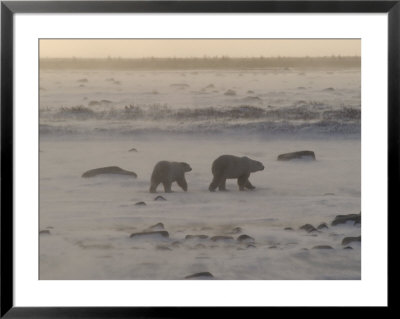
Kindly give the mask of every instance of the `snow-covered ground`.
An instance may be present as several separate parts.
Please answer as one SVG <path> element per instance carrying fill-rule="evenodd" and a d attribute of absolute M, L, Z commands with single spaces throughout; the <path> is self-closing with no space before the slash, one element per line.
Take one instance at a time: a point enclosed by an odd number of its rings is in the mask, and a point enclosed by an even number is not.
<path fill-rule="evenodd" d="M 361 279 L 361 252 L 359 244 L 352 244 L 354 250 L 344 250 L 341 241 L 346 236 L 360 236 L 360 226 L 331 226 L 330 222 L 339 214 L 360 213 L 360 140 L 353 139 L 266 140 L 262 138 L 221 138 L 207 139 L 191 137 L 153 137 L 144 138 L 74 139 L 42 138 L 40 145 L 40 230 L 50 230 L 50 235 L 40 235 L 40 279 L 181 279 L 193 273 L 209 271 L 217 279 Z M 257 189 L 240 193 L 235 180 L 227 180 L 228 192 L 209 193 L 208 186 L 211 181 L 211 163 L 220 154 L 245 155 L 264 163 L 265 170 L 251 175 L 250 180 Z M 194 170 L 186 174 L 189 190 L 185 194 L 175 183 L 172 194 L 164 194 L 160 184 L 157 194 L 148 193 L 152 169 L 156 162 L 164 159 L 188 162 Z M 121 176 L 101 176 L 82 179 L 81 174 L 89 169 L 113 165 L 136 172 L 139 177 Z M 303 149 L 315 150 L 317 161 L 282 162 L 275 160 L 278 154 Z M 142 231 L 160 222 L 169 233 L 169 239 L 152 238 L 148 240 L 129 238 L 131 233 Z M 221 241 L 203 240 L 185 240 L 185 235 L 216 235 L 232 236 L 234 240 Z M 298 228 L 307 223 L 317 226 L 324 221 L 330 227 L 318 233 L 308 233 Z M 239 242 L 235 239 L 244 233 L 254 238 L 254 245 Z M 328 245 L 335 249 L 323 250 L 311 249 L 319 245 Z M 154 201 L 157 195 L 164 196 L 167 201 Z M 146 206 L 134 205 L 143 200 Z M 128 152 L 133 146 L 138 152 Z M 289 226 L 294 230 L 283 230 Z M 233 231 L 240 226 L 241 231 Z"/>
<path fill-rule="evenodd" d="M 355 69 L 328 71 L 314 71 L 277 69 L 273 70 L 228 71 L 136 71 L 42 71 L 40 75 L 40 134 L 60 135 L 77 133 L 82 134 L 132 134 L 162 132 L 186 133 L 197 134 L 203 132 L 223 132 L 267 134 L 360 134 L 361 105 L 360 96 L 360 69 Z"/>

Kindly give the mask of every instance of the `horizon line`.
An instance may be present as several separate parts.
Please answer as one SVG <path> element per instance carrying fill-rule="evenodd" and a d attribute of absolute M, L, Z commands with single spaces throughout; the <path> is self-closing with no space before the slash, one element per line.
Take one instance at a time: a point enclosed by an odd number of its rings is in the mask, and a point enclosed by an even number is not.
<path fill-rule="evenodd" d="M 183 57 L 169 56 L 161 57 L 163 56 L 154 56 L 132 57 L 111 56 L 103 57 L 79 57 L 75 56 L 61 57 L 48 57 L 50 56 L 39 57 L 39 59 L 89 59 L 96 60 L 107 59 L 105 60 L 112 59 L 128 59 L 132 60 L 149 59 L 275 59 L 280 58 L 278 59 L 287 58 L 339 58 L 337 57 L 344 58 L 361 58 L 361 55 L 351 55 L 331 54 L 333 55 L 315 56 L 229 56 L 225 55 L 217 56 L 187 56 Z"/>

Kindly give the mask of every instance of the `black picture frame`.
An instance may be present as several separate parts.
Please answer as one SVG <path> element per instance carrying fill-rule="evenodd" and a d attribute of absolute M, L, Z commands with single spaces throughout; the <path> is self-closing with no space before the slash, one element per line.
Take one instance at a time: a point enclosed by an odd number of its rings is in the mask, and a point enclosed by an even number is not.
<path fill-rule="evenodd" d="M 263 308 L 254 307 L 250 309 L 242 308 L 214 308 L 156 307 L 152 308 L 138 307 L 39 307 L 15 307 L 13 301 L 13 164 L 13 53 L 13 21 L 15 13 L 124 13 L 128 12 L 143 13 L 219 13 L 227 12 L 246 13 L 262 12 L 267 13 L 388 13 L 388 181 L 388 212 L 389 226 L 392 215 L 398 213 L 399 160 L 400 128 L 399 124 L 400 86 L 400 1 L 360 1 L 1 1 L 1 8 L 1 313 L 1 317 L 12 318 L 128 318 L 138 317 L 143 318 L 171 318 L 213 315 L 217 316 L 234 314 L 250 316 L 255 311 L 267 314 L 278 313 L 279 309 L 275 307 Z M 307 307 L 289 308 L 298 312 L 296 315 L 310 315 Z M 389 252 L 393 244 L 393 232 L 389 232 L 388 244 Z M 390 309 L 391 299 L 389 294 L 388 306 L 382 309 Z M 340 311 L 340 306 L 328 311 L 332 312 Z"/>

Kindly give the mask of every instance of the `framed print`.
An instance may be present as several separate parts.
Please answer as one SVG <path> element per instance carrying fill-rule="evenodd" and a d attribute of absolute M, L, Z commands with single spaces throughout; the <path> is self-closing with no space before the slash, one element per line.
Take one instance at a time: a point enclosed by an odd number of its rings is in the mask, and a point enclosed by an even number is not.
<path fill-rule="evenodd" d="M 400 4 L 396 1 L 160 1 L 22 2 L 4 1 L 1 5 L 1 52 L 2 56 L 1 133 L 2 142 L 1 173 L 1 317 L 187 317 L 194 311 L 199 314 L 257 311 L 265 312 L 284 307 L 303 309 L 307 307 L 388 307 L 389 217 L 397 207 L 399 136 L 399 26 Z"/>

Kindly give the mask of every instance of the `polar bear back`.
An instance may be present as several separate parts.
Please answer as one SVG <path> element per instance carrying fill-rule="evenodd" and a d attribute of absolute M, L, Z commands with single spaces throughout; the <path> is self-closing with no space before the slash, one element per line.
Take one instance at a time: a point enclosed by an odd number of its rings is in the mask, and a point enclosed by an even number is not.
<path fill-rule="evenodd" d="M 154 182 L 173 182 L 179 179 L 183 178 L 185 171 L 185 167 L 179 162 L 159 161 L 155 166 L 151 177 L 151 181 Z"/>
<path fill-rule="evenodd" d="M 212 171 L 213 175 L 223 174 L 227 178 L 237 178 L 244 175 L 250 174 L 251 172 L 255 172 L 264 168 L 261 163 L 253 160 L 247 157 L 240 157 L 232 155 L 222 155 L 215 160 L 212 165 Z"/>

